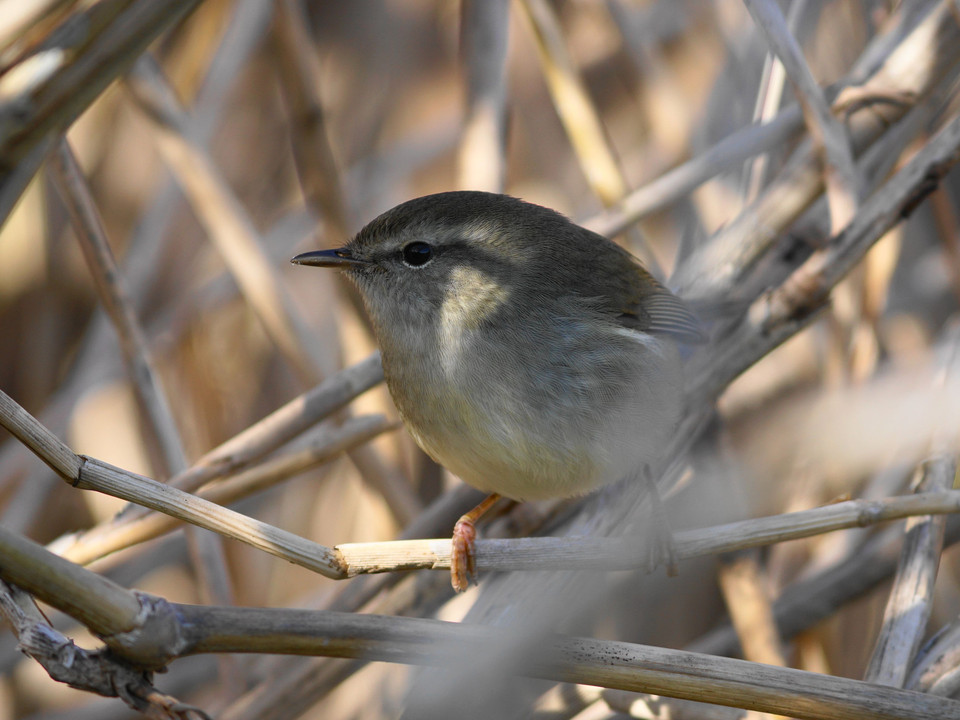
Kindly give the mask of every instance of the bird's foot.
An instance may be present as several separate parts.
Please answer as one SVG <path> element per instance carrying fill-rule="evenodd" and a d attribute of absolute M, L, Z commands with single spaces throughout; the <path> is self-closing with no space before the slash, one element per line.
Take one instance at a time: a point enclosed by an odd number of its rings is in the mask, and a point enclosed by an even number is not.
<path fill-rule="evenodd" d="M 455 525 L 452 537 L 451 560 L 450 570 L 452 586 L 457 593 L 461 593 L 467 590 L 471 579 L 476 580 L 475 544 L 476 534 L 476 528 L 473 519 L 467 515 L 463 515 Z"/>

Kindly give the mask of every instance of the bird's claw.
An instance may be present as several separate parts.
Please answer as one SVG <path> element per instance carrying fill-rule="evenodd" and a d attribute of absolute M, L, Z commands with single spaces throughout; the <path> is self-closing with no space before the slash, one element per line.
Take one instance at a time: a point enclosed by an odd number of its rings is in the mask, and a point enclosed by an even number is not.
<path fill-rule="evenodd" d="M 458 593 L 464 592 L 468 589 L 471 579 L 476 580 L 475 542 L 476 536 L 475 524 L 472 519 L 464 516 L 455 524 L 452 537 L 451 560 L 451 580 L 454 590 Z"/>

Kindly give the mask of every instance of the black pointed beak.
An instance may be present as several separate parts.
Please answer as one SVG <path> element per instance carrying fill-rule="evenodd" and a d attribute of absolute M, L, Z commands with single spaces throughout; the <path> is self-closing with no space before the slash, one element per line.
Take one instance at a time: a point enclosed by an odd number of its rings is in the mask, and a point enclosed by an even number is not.
<path fill-rule="evenodd" d="M 309 266 L 342 268 L 347 269 L 365 264 L 363 260 L 354 257 L 349 249 L 345 247 L 334 249 L 306 252 L 298 255 L 291 259 L 290 263 Z"/>

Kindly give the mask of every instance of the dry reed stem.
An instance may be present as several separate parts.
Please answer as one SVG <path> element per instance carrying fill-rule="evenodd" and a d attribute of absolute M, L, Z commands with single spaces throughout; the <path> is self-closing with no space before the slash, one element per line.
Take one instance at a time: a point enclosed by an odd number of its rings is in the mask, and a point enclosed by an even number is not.
<path fill-rule="evenodd" d="M 335 247 L 345 244 L 351 235 L 341 184 L 340 176 L 328 136 L 324 112 L 319 95 L 320 69 L 308 31 L 309 24 L 302 0 L 282 0 L 277 5 L 275 21 L 275 50 L 280 66 L 278 73 L 289 109 L 294 149 L 293 157 L 306 203 L 310 207 L 320 211 L 328 244 Z"/>
<path fill-rule="evenodd" d="M 820 164 L 807 142 L 797 151 L 784 170 L 759 198 L 690 258 L 678 272 L 674 280 L 678 289 L 685 294 L 708 297 L 725 294 L 752 268 L 777 237 L 810 205 L 821 192 L 823 179 Z M 917 100 L 930 92 L 960 59 L 960 26 L 952 11 L 952 1 L 940 4 L 898 45 L 877 70 L 856 92 L 857 97 L 907 97 Z M 899 103 L 875 103 L 866 110 L 862 109 L 848 113 L 849 130 L 855 153 L 863 152 L 886 128 L 905 114 L 907 108 Z M 851 94 L 841 94 L 834 103 L 834 110 L 845 109 Z"/>
<path fill-rule="evenodd" d="M 678 560 L 739 550 L 808 537 L 847 528 L 859 527 L 920 514 L 948 514 L 960 511 L 960 491 L 889 498 L 881 501 L 853 500 L 799 512 L 736 522 L 711 528 L 676 532 L 672 541 Z M 644 564 L 644 538 L 554 537 L 521 538 L 477 540 L 476 556 L 478 571 L 507 571 L 549 569 L 595 569 L 618 570 L 642 568 Z M 431 539 L 339 544 L 335 548 L 348 575 L 416 569 L 449 569 L 450 539 Z"/>
<path fill-rule="evenodd" d="M 192 491 L 213 481 L 243 470 L 331 415 L 350 401 L 382 380 L 382 370 L 378 353 L 366 360 L 331 376 L 318 386 L 296 398 L 203 456 L 190 469 L 170 479 L 169 486 L 185 491 Z M 116 517 L 78 534 L 62 538 L 50 546 L 60 552 L 77 554 L 71 557 L 92 559 L 117 551 L 136 539 L 127 523 L 149 515 L 143 509 L 130 506 Z M 148 520 L 147 525 L 160 521 Z"/>
<path fill-rule="evenodd" d="M 722 557 L 718 571 L 718 578 L 726 607 L 743 649 L 743 656 L 746 660 L 784 667 L 788 665 L 781 646 L 782 642 L 778 634 L 772 608 L 767 574 L 762 567 L 757 552 L 739 552 L 730 557 Z"/>
<path fill-rule="evenodd" d="M 269 488 L 291 477 L 334 460 L 350 449 L 366 442 L 397 426 L 382 416 L 359 416 L 348 420 L 342 426 L 321 432 L 312 441 L 302 448 L 271 459 L 253 468 L 228 477 L 198 493 L 198 497 L 218 505 L 226 506 Z M 67 536 L 50 545 L 50 549 L 76 563 L 87 564 L 123 549 L 163 535 L 182 526 L 182 521 L 167 514 L 152 512 L 92 528 L 77 536 Z"/>
<path fill-rule="evenodd" d="M 803 117 L 799 105 L 792 105 L 782 110 L 774 117 L 735 131 L 702 153 L 631 192 L 614 206 L 584 221 L 584 225 L 604 235 L 614 236 L 641 218 L 679 199 L 722 172 L 735 167 L 744 161 L 785 144 L 797 136 L 803 127 Z M 852 71 L 846 83 L 862 83 L 858 67 L 874 70 L 877 63 L 891 54 L 903 39 L 902 30 L 914 28 L 910 25 L 911 16 L 901 12 L 901 21 L 893 30 L 873 39 Z M 923 12 L 922 3 L 917 3 L 914 7 Z"/>
<path fill-rule="evenodd" d="M 917 651 L 926 633 L 933 602 L 933 591 L 943 547 L 945 517 L 917 516 L 908 521 L 905 528 L 905 540 L 893 585 L 884 614 L 883 624 L 865 675 L 866 681 L 903 688 Z M 923 476 L 917 488 L 918 492 L 935 492 L 953 487 L 956 471 L 956 463 L 952 458 L 942 457 L 928 461 L 923 468 Z"/>
<path fill-rule="evenodd" d="M 802 131 L 802 115 L 797 107 L 789 107 L 768 122 L 758 125 L 752 125 L 736 131 L 695 157 L 635 190 L 613 206 L 583 221 L 584 226 L 603 235 L 612 237 L 622 232 L 642 217 L 658 210 L 681 198 L 724 171 L 734 168 L 745 160 L 787 143 Z"/>
<path fill-rule="evenodd" d="M 573 60 L 566 48 L 559 21 L 550 5 L 544 0 L 523 0 L 519 5 L 533 32 L 535 43 L 543 74 L 553 102 L 588 184 L 604 206 L 611 206 L 627 194 L 628 184 L 610 143 L 605 134 L 600 116 L 584 86 Z M 662 278 L 664 274 L 644 239 L 637 232 L 631 232 L 631 244 L 652 275 Z"/>
<path fill-rule="evenodd" d="M 507 647 L 515 648 L 514 663 L 517 672 L 531 677 L 648 692 L 818 720 L 927 720 L 932 717 L 954 720 L 960 718 L 960 702 L 853 680 L 735 660 L 621 642 L 559 636 L 514 628 L 497 629 L 423 619 L 319 612 L 178 606 L 186 619 L 191 652 L 289 652 L 429 665 L 461 664 L 468 661 L 463 654 L 469 647 L 469 658 Z M 260 627 L 259 635 L 252 640 L 236 628 Z"/>
<path fill-rule="evenodd" d="M 782 102 L 786 83 L 786 72 L 783 63 L 775 53 L 768 52 L 765 58 L 757 93 L 753 115 L 754 123 L 766 123 L 775 117 Z M 747 171 L 742 183 L 741 195 L 745 204 L 753 203 L 766 183 L 772 158 L 768 152 L 753 158 L 745 169 Z M 811 7 L 806 1 L 791 4 L 787 11 L 786 23 L 789 34 L 793 36 L 801 19 L 810 11 L 818 12 L 817 6 Z"/>
<path fill-rule="evenodd" d="M 101 636 L 111 636 L 131 631 L 141 624 L 141 605 L 132 592 L 101 576 L 55 555 L 16 533 L 0 528 L 0 554 L 3 558 L 2 577 L 67 613 Z"/>
<path fill-rule="evenodd" d="M 80 489 L 93 490 L 136 503 L 230 538 L 237 540 L 331 578 L 343 578 L 344 574 L 336 555 L 328 548 L 287 531 L 219 506 L 151 479 L 128 472 L 92 458 L 85 458 L 78 477 L 73 484 Z"/>
<path fill-rule="evenodd" d="M 53 176 L 72 219 L 74 230 L 101 301 L 117 333 L 128 376 L 147 420 L 146 427 L 161 450 L 162 474 L 167 477 L 184 471 L 187 466 L 186 456 L 173 413 L 156 372 L 151 354 L 111 248 L 91 191 L 67 141 L 61 138 L 52 155 Z"/>
<path fill-rule="evenodd" d="M 160 449 L 159 458 L 162 474 L 167 477 L 187 469 L 187 457 L 171 408 L 162 387 L 120 271 L 115 260 L 91 192 L 66 139 L 61 139 L 54 151 L 52 164 L 54 177 L 70 215 L 89 270 L 103 305 L 117 333 L 129 378 L 146 422 L 144 426 Z M 216 604 L 230 604 L 233 600 L 233 590 L 219 538 L 190 528 L 188 536 L 194 565 L 204 597 Z"/>
<path fill-rule="evenodd" d="M 204 455 L 181 477 L 172 479 L 171 484 L 185 490 L 192 490 L 215 479 L 243 468 L 294 438 L 344 407 L 359 395 L 383 381 L 383 374 L 379 353 L 375 353 L 366 359 L 334 374 L 312 389 L 292 400 Z"/>
<path fill-rule="evenodd" d="M 947 626 L 941 629 L 937 634 L 921 652 L 917 662 L 911 670 L 904 687 L 946 697 L 953 697 L 960 688 L 960 624 L 955 620 Z"/>
<path fill-rule="evenodd" d="M 118 75 L 124 72 L 152 41 L 198 6 L 200 0 L 106 0 L 70 17 L 35 50 L 33 57 L 43 56 L 50 61 L 42 65 L 35 60 L 28 70 L 16 77 L 16 88 L 5 85 L 13 82 L 8 71 L 0 85 L 0 174 L 0 183 L 4 183 L 9 172 L 40 143 L 52 133 L 67 127 Z"/>
<path fill-rule="evenodd" d="M 960 118 L 954 118 L 905 166 L 866 201 L 848 226 L 823 249 L 816 252 L 785 282 L 756 303 L 744 321 L 723 338 L 721 343 L 693 359 L 688 370 L 691 397 L 697 399 L 716 397 L 735 377 L 808 323 L 828 299 L 830 291 L 883 235 L 910 214 L 960 157 Z"/>
<path fill-rule="evenodd" d="M 186 115 L 156 64 L 145 56 L 138 61 L 132 74 L 128 76 L 128 86 L 149 117 L 154 121 L 158 145 L 224 262 L 236 280 L 244 296 L 281 352 L 305 384 L 312 385 L 320 380 L 320 359 L 323 355 L 313 334 L 295 306 L 277 271 L 263 251 L 261 240 L 253 222 L 218 170 L 207 152 L 190 136 Z"/>
<path fill-rule="evenodd" d="M 902 544 L 903 532 L 901 527 L 890 527 L 856 548 L 856 553 L 837 561 L 808 578 L 798 580 L 783 590 L 773 607 L 781 638 L 788 639 L 826 619 L 848 602 L 862 596 L 893 576 L 896 570 Z M 736 634 L 729 625 L 722 624 L 688 645 L 686 649 L 713 654 L 735 654 L 739 646 Z M 945 547 L 960 541 L 960 520 L 951 515 L 947 521 Z"/>
<path fill-rule="evenodd" d="M 466 79 L 466 108 L 458 157 L 458 188 L 502 193 L 506 174 L 506 130 L 507 108 L 506 63 L 509 29 L 509 2 L 505 0 L 466 0 L 461 5 L 461 62 Z"/>
<path fill-rule="evenodd" d="M 822 149 L 825 156 L 824 174 L 831 217 L 831 235 L 846 226 L 856 211 L 859 199 L 863 192 L 863 184 L 858 174 L 849 138 L 844 126 L 832 113 L 803 56 L 802 51 L 793 37 L 779 8 L 769 0 L 743 0 L 770 47 L 780 60 L 795 91 L 803 112 L 807 127 L 815 145 Z"/>
<path fill-rule="evenodd" d="M 891 228 L 912 213 L 960 158 L 960 116 L 954 118 L 933 138 L 887 183 L 875 192 L 864 204 L 862 209 L 842 232 L 831 240 L 827 247 L 814 253 L 784 285 L 772 292 L 766 304 L 767 315 L 763 326 L 769 328 L 822 303 L 830 290 L 862 259 L 867 250 Z"/>
<path fill-rule="evenodd" d="M 282 557 L 328 577 L 337 578 L 344 576 L 335 555 L 329 548 L 201 499 L 170 486 L 94 459 L 75 455 L 7 395 L 0 390 L 0 423 L 23 442 L 46 463 L 72 485 L 81 489 L 93 489 L 168 514 L 195 525 L 241 541 L 265 551 Z"/>
<path fill-rule="evenodd" d="M 209 716 L 198 708 L 184 704 L 172 697 L 159 693 L 151 683 L 152 674 L 133 667 L 108 653 L 83 649 L 51 626 L 36 606 L 31 597 L 17 587 L 0 581 L 0 610 L 17 639 L 18 649 L 41 665 L 53 679 L 79 689 L 108 697 L 119 697 L 131 708 L 152 717 L 185 720 L 194 717 L 209 720 Z"/>
<path fill-rule="evenodd" d="M 574 63 L 567 50 L 558 21 L 552 8 L 542 0 L 524 0 L 519 5 L 533 32 L 542 69 L 555 106 L 590 186 L 604 205 L 610 205 L 623 198 L 627 190 L 627 184 L 606 138 L 600 118 L 580 78 Z"/>

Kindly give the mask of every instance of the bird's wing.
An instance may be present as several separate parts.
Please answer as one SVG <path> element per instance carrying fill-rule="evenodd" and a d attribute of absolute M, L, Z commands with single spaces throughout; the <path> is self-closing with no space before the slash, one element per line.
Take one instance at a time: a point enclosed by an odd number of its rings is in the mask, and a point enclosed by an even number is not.
<path fill-rule="evenodd" d="M 703 343 L 706 338 L 702 324 L 686 303 L 661 284 L 638 263 L 634 263 L 631 269 L 633 277 L 623 279 L 619 284 L 622 289 L 620 294 L 623 301 L 620 308 L 620 321 L 624 326 L 656 335 L 665 335 L 685 343 Z"/>

